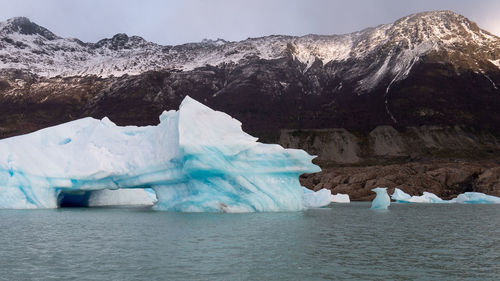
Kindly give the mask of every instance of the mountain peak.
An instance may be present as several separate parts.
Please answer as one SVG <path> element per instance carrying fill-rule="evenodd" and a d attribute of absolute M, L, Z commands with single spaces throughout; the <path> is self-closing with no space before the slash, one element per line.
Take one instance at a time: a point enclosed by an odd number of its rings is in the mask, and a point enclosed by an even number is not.
<path fill-rule="evenodd" d="M 412 24 L 419 23 L 425 25 L 446 25 L 446 27 L 451 27 L 451 25 L 464 25 L 476 31 L 480 30 L 478 26 L 473 22 L 464 16 L 449 10 L 443 10 L 441 11 L 430 11 L 413 14 L 402 18 L 396 21 L 395 24 L 400 23 Z"/>
<path fill-rule="evenodd" d="M 452 18 L 455 19 L 463 19 L 468 20 L 465 17 L 453 11 L 449 10 L 436 10 L 432 11 L 425 11 L 417 13 L 411 14 L 403 18 L 435 18 L 448 19 L 448 20 Z"/>
<path fill-rule="evenodd" d="M 225 40 L 220 38 L 215 39 L 217 40 L 208 39 L 204 39 L 200 42 L 203 44 L 218 46 L 221 46 L 229 42 Z"/>
<path fill-rule="evenodd" d="M 47 29 L 31 21 L 26 17 L 15 17 L 7 20 L 4 24 L 1 30 L 7 33 L 17 33 L 25 35 L 33 35 L 38 34 L 49 40 L 53 40 L 58 38 L 60 38 Z"/>
<path fill-rule="evenodd" d="M 31 24 L 33 24 L 33 22 L 31 22 L 29 18 L 20 16 L 21 17 L 14 17 L 7 20 L 7 22 L 13 25 Z"/>
<path fill-rule="evenodd" d="M 106 47 L 113 50 L 130 49 L 143 47 L 149 43 L 140 36 L 129 36 L 124 33 L 117 33 L 111 38 L 103 39 L 94 44 L 94 48 Z"/>
<path fill-rule="evenodd" d="M 428 41 L 437 42 L 449 45 L 453 45 L 464 42 L 474 42 L 478 44 L 483 44 L 499 39 L 489 33 L 482 30 L 478 27 L 476 23 L 463 16 L 452 11 L 445 10 L 443 11 L 432 11 L 413 14 L 402 18 L 396 21 L 392 25 L 391 31 L 394 35 L 410 39 L 413 43 L 419 43 Z"/>

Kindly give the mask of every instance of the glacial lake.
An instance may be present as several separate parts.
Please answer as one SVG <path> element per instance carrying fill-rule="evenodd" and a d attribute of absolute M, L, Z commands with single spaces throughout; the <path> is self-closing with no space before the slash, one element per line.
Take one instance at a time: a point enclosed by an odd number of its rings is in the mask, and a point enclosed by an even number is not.
<path fill-rule="evenodd" d="M 369 201 L 349 204 L 333 204 L 326 208 L 287 213 L 209 214 L 160 212 L 145 208 L 65 208 L 53 210 L 0 210 L 0 280 L 266 280 L 500 280 L 500 205 L 422 204 L 392 204 L 388 211 L 371 211 Z"/>

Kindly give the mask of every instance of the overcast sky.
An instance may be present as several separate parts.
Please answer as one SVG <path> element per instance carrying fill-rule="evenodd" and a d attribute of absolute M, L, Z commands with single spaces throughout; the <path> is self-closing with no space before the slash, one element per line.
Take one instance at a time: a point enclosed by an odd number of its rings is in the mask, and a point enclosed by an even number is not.
<path fill-rule="evenodd" d="M 311 33 L 320 34 L 342 34 L 360 30 L 364 28 L 390 22 L 409 14 L 422 11 L 437 10 L 451 10 L 461 14 L 478 23 L 480 27 L 500 36 L 500 0 L 417 0 L 413 1 L 399 0 L 243 0 L 59 0 L 0 0 L 0 22 L 15 16 L 26 16 L 38 24 L 47 28 L 60 36 L 78 38 L 87 42 L 94 42 L 118 33 L 141 36 L 150 41 L 162 44 L 177 44 L 200 41 L 205 38 L 212 39 L 222 38 L 233 41 L 273 34 L 302 35 Z"/>

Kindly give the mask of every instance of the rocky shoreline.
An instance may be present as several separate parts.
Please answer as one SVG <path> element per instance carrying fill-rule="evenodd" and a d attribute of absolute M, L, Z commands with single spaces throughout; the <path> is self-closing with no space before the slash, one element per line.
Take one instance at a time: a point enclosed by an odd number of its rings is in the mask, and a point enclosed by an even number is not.
<path fill-rule="evenodd" d="M 372 200 L 375 195 L 371 190 L 376 187 L 387 187 L 390 195 L 396 187 L 411 195 L 422 195 L 423 191 L 431 192 L 444 199 L 451 199 L 464 192 L 474 191 L 500 197 L 500 137 L 493 131 L 475 131 L 471 128 L 438 126 L 424 126 L 401 128 L 397 129 L 391 126 L 380 126 L 367 133 L 352 131 L 340 128 L 317 130 L 282 130 L 279 143 L 286 147 L 301 148 L 318 157 L 314 160 L 322 169 L 321 173 L 301 176 L 302 185 L 317 191 L 323 188 L 331 190 L 332 194 L 340 193 L 349 194 L 351 200 Z"/>
<path fill-rule="evenodd" d="M 300 180 L 303 185 L 314 190 L 325 188 L 331 190 L 332 194 L 342 193 L 349 194 L 352 201 L 362 201 L 371 200 L 376 196 L 370 189 L 381 186 L 388 188 L 388 193 L 392 194 L 396 187 L 411 195 L 422 195 L 423 191 L 431 192 L 444 199 L 452 199 L 461 193 L 474 191 L 496 196 L 500 196 L 500 159 L 493 160 L 474 161 L 454 160 L 438 160 L 385 165 L 361 166 L 349 166 L 325 167 L 321 173 L 302 175 Z"/>

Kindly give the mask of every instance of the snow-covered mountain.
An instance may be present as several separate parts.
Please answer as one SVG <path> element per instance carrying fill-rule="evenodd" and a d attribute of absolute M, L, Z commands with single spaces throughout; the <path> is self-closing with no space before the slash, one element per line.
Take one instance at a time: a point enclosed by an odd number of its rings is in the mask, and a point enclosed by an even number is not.
<path fill-rule="evenodd" d="M 101 117 L 106 115 L 120 124 L 155 124 L 160 111 L 177 108 L 184 95 L 188 95 L 218 110 L 223 110 L 242 121 L 248 131 L 261 137 L 276 137 L 280 129 L 321 128 L 340 127 L 368 132 L 380 124 L 401 127 L 428 125 L 461 125 L 500 131 L 500 98 L 500 38 L 487 32 L 465 17 L 449 11 L 436 11 L 410 15 L 391 23 L 344 35 L 269 36 L 230 42 L 219 39 L 173 46 L 163 46 L 147 41 L 140 37 L 121 34 L 93 43 L 84 43 L 77 39 L 62 38 L 25 18 L 14 18 L 0 24 L 0 136 L 8 136 L 85 116 Z"/>
<path fill-rule="evenodd" d="M 323 64 L 344 62 L 350 60 L 376 62 L 382 57 L 382 63 L 375 72 L 368 66 L 370 77 L 360 80 L 360 90 L 372 88 L 388 73 L 394 75 L 396 80 L 404 78 L 413 65 L 421 56 L 433 51 L 443 50 L 460 53 L 464 47 L 474 48 L 476 53 L 483 56 L 496 66 L 500 68 L 500 38 L 478 28 L 477 25 L 464 17 L 449 11 L 440 11 L 410 15 L 391 24 L 386 24 L 349 34 L 328 36 L 320 35 L 308 35 L 300 37 L 288 36 L 270 36 L 235 42 L 205 40 L 199 43 L 191 43 L 175 46 L 163 46 L 147 41 L 140 37 L 118 34 L 109 39 L 104 39 L 96 43 L 84 43 L 77 39 L 62 38 L 23 17 L 10 19 L 0 24 L 0 69 L 25 69 L 35 74 L 48 77 L 96 75 L 102 77 L 140 74 L 146 71 L 173 69 L 187 71 L 207 65 L 216 66 L 229 63 L 237 64 L 255 58 L 270 60 L 281 58 L 289 55 L 304 64 L 303 71 L 307 71 L 317 59 Z M 352 76 L 363 70 L 352 70 Z M 361 68 L 368 68 L 364 63 Z"/>

